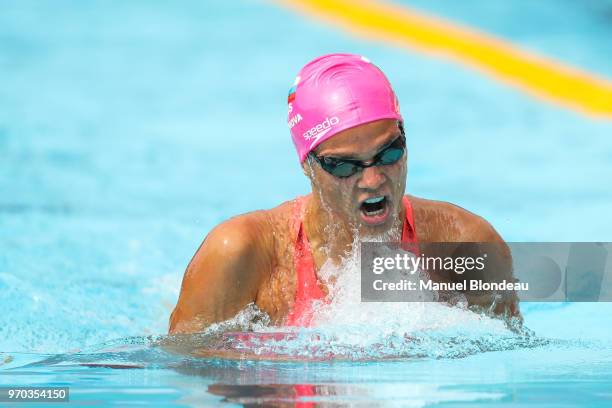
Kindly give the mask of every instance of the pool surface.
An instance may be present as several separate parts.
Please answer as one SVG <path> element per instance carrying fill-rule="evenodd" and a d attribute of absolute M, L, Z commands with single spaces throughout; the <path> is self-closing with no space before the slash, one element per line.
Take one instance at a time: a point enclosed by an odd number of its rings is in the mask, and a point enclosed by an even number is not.
<path fill-rule="evenodd" d="M 398 94 L 406 124 L 409 158 L 408 193 L 453 202 L 487 218 L 507 241 L 612 241 L 612 188 L 612 120 L 598 119 L 561 105 L 544 100 L 448 58 L 360 36 L 279 3 L 245 0 L 225 2 L 24 1 L 4 1 L 0 18 L 0 385 L 70 386 L 71 401 L 83 404 L 148 404 L 170 406 L 256 405 L 457 406 L 491 405 L 536 406 L 612 406 L 612 303 L 523 303 L 526 333 L 512 333 L 500 323 L 460 310 L 441 309 L 436 305 L 391 305 L 386 310 L 357 309 L 315 334 L 361 361 L 309 362 L 236 361 L 187 357 L 161 348 L 185 267 L 210 228 L 236 214 L 275 205 L 309 191 L 286 128 L 286 93 L 300 67 L 314 56 L 334 51 L 364 54 L 384 70 Z M 396 3 L 482 32 L 602 78 L 612 78 L 612 3 L 606 0 L 582 2 L 552 0 L 503 2 L 415 0 Z M 365 359 L 376 344 L 382 349 L 405 346 L 401 359 Z M 395 343 L 395 336 L 407 328 L 414 331 L 420 343 Z M 308 333 L 290 346 L 296 352 L 309 343 Z"/>

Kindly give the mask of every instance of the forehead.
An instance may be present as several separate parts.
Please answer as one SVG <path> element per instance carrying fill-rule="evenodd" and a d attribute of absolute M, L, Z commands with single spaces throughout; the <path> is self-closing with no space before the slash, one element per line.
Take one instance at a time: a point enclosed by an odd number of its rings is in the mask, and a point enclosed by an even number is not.
<path fill-rule="evenodd" d="M 394 140 L 400 133 L 397 120 L 391 119 L 383 119 L 354 127 L 340 132 L 324 142 L 315 149 L 315 154 L 322 156 L 348 157 L 355 158 L 363 158 L 367 159 L 378 152 L 380 147 Z"/>

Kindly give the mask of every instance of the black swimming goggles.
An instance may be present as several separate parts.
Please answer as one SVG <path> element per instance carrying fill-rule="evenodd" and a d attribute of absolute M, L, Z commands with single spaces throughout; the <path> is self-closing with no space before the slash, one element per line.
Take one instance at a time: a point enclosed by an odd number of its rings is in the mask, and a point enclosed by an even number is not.
<path fill-rule="evenodd" d="M 399 161 L 403 156 L 406 149 L 405 138 L 403 132 L 396 139 L 384 147 L 375 155 L 370 164 L 367 164 L 362 161 L 350 159 L 344 159 L 332 157 L 318 156 L 312 152 L 309 153 L 309 157 L 312 157 L 325 171 L 334 176 L 340 178 L 347 178 L 369 167 L 376 166 L 390 165 Z"/>

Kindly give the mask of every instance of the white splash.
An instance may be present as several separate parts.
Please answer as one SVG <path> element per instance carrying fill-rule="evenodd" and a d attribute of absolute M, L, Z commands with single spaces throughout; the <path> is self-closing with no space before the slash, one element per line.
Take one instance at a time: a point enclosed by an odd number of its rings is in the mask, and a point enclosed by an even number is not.
<path fill-rule="evenodd" d="M 457 358 L 485 351 L 502 350 L 520 347 L 533 347 L 545 344 L 545 340 L 537 338 L 527 331 L 513 332 L 502 320 L 475 313 L 467 309 L 464 302 L 458 302 L 459 306 L 451 306 L 433 301 L 395 302 L 363 302 L 361 298 L 360 246 L 355 243 L 351 252 L 344 257 L 339 266 L 329 261 L 319 270 L 319 278 L 327 284 L 329 289 L 328 300 L 316 303 L 313 328 L 269 327 L 267 317 L 253 305 L 249 306 L 235 318 L 215 326 L 216 330 L 230 328 L 261 333 L 282 333 L 282 336 L 267 336 L 240 345 L 240 349 L 260 355 L 281 355 L 309 359 L 331 359 L 336 358 L 358 360 L 425 357 L 432 358 Z M 260 323 L 251 323 L 252 317 Z"/>

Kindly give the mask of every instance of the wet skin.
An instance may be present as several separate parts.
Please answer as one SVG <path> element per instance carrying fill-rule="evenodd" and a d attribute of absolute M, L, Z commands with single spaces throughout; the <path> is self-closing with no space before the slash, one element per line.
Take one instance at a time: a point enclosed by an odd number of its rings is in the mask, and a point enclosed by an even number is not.
<path fill-rule="evenodd" d="M 295 238 L 291 223 L 294 201 L 288 201 L 273 209 L 257 211 L 237 216 L 216 226 L 207 236 L 188 266 L 184 276 L 179 300 L 170 318 L 169 333 L 197 333 L 212 323 L 232 318 L 248 304 L 253 302 L 271 317 L 273 324 L 281 324 L 291 309 L 295 297 L 296 287 L 293 252 Z M 369 167 L 350 177 L 338 178 L 324 171 L 316 161 L 307 159 L 303 164 L 304 173 L 311 181 L 312 195 L 306 207 L 303 221 L 305 232 L 311 245 L 316 271 L 328 260 L 339 263 L 342 255 L 350 249 L 356 230 L 360 237 L 385 236 L 389 241 L 400 239 L 404 210 L 401 202 L 406 183 L 407 163 L 406 152 L 402 159 L 391 165 Z M 498 242 L 502 248 L 498 268 L 506 277 L 511 277 L 511 262 L 507 248 L 500 236 L 485 219 L 449 203 L 408 196 L 412 205 L 418 242 Z M 318 156 L 358 159 L 366 163 L 401 134 L 395 120 L 380 120 L 343 131 L 319 145 L 315 151 Z M 363 200 L 385 195 L 386 215 L 368 218 L 362 210 Z M 495 312 L 519 315 L 518 304 L 514 298 L 497 304 Z M 489 297 L 467 297 L 471 305 L 487 306 L 491 301 Z"/>

